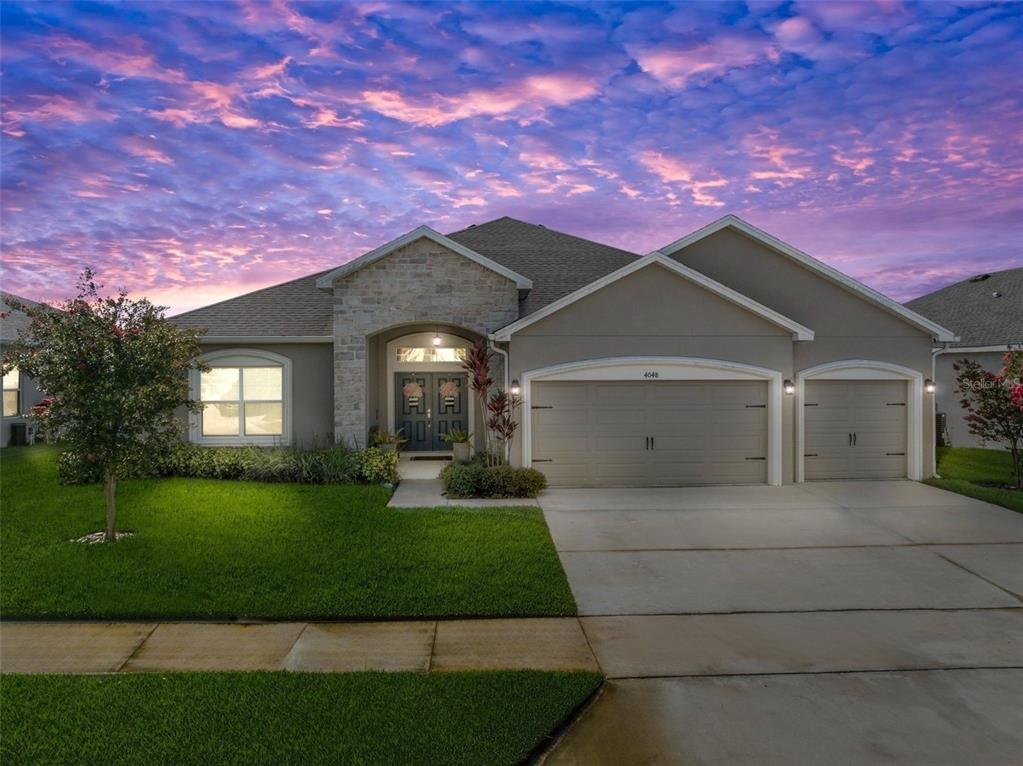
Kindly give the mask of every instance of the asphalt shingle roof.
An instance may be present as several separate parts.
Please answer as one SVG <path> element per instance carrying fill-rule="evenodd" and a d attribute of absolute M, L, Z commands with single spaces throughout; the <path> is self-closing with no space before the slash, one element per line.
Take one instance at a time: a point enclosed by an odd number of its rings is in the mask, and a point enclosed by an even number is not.
<path fill-rule="evenodd" d="M 560 298 L 624 266 L 638 258 L 637 254 L 585 239 L 506 217 L 471 227 L 446 235 L 451 239 L 495 261 L 532 280 L 534 286 L 520 305 L 520 318 L 529 315 Z"/>
<path fill-rule="evenodd" d="M 989 346 L 1013 344 L 1023 344 L 1023 267 L 992 273 L 984 279 L 976 277 L 956 283 L 905 303 L 910 309 L 948 328 L 961 337 L 953 346 Z"/>
<path fill-rule="evenodd" d="M 183 326 L 206 328 L 208 336 L 330 336 L 333 332 L 333 295 L 327 291 L 319 290 L 315 284 L 317 278 L 329 272 L 328 270 L 262 289 L 172 317 L 174 322 Z"/>
<path fill-rule="evenodd" d="M 13 299 L 32 307 L 39 306 L 37 302 L 6 292 L 0 292 L 0 314 L 4 314 L 0 321 L 0 341 L 8 342 L 18 340 L 20 334 L 28 330 L 31 322 L 27 314 L 22 311 L 11 308 L 9 301 Z"/>
<path fill-rule="evenodd" d="M 533 287 L 520 305 L 520 317 L 534 312 L 563 296 L 633 261 L 637 254 L 510 218 L 505 217 L 449 234 L 450 238 L 532 280 Z M 330 292 L 317 289 L 314 282 L 329 270 L 259 290 L 172 317 L 179 325 L 205 327 L 209 336 L 308 336 L 332 334 L 333 298 Z"/>

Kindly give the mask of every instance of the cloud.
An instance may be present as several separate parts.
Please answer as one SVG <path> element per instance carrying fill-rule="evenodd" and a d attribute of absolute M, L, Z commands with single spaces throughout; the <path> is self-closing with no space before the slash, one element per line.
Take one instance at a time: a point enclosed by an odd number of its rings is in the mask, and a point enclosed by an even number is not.
<path fill-rule="evenodd" d="M 474 89 L 455 96 L 436 94 L 426 98 L 409 99 L 396 90 L 367 90 L 362 92 L 362 102 L 367 108 L 391 118 L 421 126 L 436 127 L 474 117 L 518 118 L 530 121 L 540 118 L 549 107 L 563 106 L 592 97 L 598 93 L 598 84 L 591 78 L 570 73 L 533 75 L 515 83 L 487 89 Z"/>
<path fill-rule="evenodd" d="M 694 179 L 694 172 L 690 167 L 679 160 L 656 152 L 643 152 L 639 158 L 642 165 L 659 177 L 661 181 L 667 184 L 678 186 L 689 191 L 694 204 L 699 206 L 722 207 L 726 204 L 716 197 L 710 190 L 724 187 L 728 185 L 728 181 L 720 177 L 698 180 Z"/>
<path fill-rule="evenodd" d="M 648 48 L 638 47 L 631 52 L 640 67 L 659 81 L 674 88 L 683 88 L 692 77 L 710 78 L 723 75 L 729 71 L 754 65 L 771 56 L 772 48 L 764 41 L 737 35 L 719 35 L 709 40 L 685 45 L 667 43 Z"/>

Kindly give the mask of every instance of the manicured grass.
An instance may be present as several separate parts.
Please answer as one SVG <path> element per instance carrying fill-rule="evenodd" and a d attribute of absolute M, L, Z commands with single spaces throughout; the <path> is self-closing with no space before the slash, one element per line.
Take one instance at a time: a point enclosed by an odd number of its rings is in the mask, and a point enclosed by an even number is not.
<path fill-rule="evenodd" d="M 12 764 L 126 764 L 197 764 L 517 764 L 601 684 L 599 674 L 526 671 L 441 674 L 387 673 L 320 674 L 260 673 L 192 673 L 89 676 L 2 676 L 2 690 L 0 762 Z"/>
<path fill-rule="evenodd" d="M 229 618 L 237 616 L 288 619 L 377 616 L 526 615 L 574 615 L 575 604 L 541 512 L 537 508 L 387 510 L 388 490 L 375 486 L 330 486 L 253 483 L 187 479 L 133 480 L 119 486 L 119 529 L 136 530 L 136 537 L 103 546 L 74 544 L 67 541 L 101 529 L 105 512 L 99 486 L 61 487 L 56 481 L 54 448 L 4 448 L 0 461 L 0 521 L 2 525 L 0 611 L 5 617 L 62 618 Z"/>
<path fill-rule="evenodd" d="M 974 448 L 939 448 L 937 452 L 937 473 L 943 478 L 926 480 L 927 484 L 999 505 L 1023 513 L 1023 491 L 986 486 L 977 482 L 989 482 L 1010 484 L 1013 480 L 1013 468 L 1009 451 Z"/>

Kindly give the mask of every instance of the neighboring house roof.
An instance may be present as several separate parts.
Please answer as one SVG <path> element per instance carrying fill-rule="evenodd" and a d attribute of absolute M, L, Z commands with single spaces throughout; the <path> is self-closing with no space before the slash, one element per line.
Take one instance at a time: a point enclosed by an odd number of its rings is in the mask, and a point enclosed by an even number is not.
<path fill-rule="evenodd" d="M 470 260 L 515 282 L 519 290 L 530 290 L 533 285 L 531 280 L 461 243 L 445 236 L 425 225 L 417 228 L 329 272 L 318 279 L 316 284 L 319 289 L 331 289 L 336 280 L 353 273 L 385 257 L 395 251 L 421 239 L 428 239 Z"/>
<path fill-rule="evenodd" d="M 910 301 L 906 304 L 910 309 L 953 329 L 960 336 L 958 341 L 952 347 L 975 347 L 1023 345 L 1023 267 L 976 276 L 948 286 Z"/>
<path fill-rule="evenodd" d="M 619 280 L 641 269 L 654 265 L 659 265 L 722 298 L 739 306 L 764 319 L 792 332 L 794 340 L 811 340 L 815 337 L 812 330 L 742 294 L 658 252 L 654 252 L 644 257 L 637 259 L 614 272 L 588 284 L 535 312 L 497 331 L 494 336 L 497 341 L 508 341 L 514 333 Z"/>
<path fill-rule="evenodd" d="M 741 233 L 804 266 L 836 284 L 899 317 L 911 324 L 930 333 L 939 341 L 951 342 L 956 340 L 955 333 L 943 326 L 902 305 L 858 281 L 750 224 L 737 216 L 729 214 L 658 250 L 669 256 L 725 228 L 730 228 Z"/>
<path fill-rule="evenodd" d="M 172 317 L 175 323 L 182 326 L 206 328 L 205 342 L 213 342 L 222 338 L 238 342 L 256 342 L 264 338 L 281 337 L 329 341 L 333 335 L 333 295 L 316 288 L 316 280 L 330 272 L 324 271 L 265 288 Z"/>
<path fill-rule="evenodd" d="M 533 288 L 520 304 L 520 317 L 525 317 L 573 291 L 613 272 L 639 258 L 638 254 L 507 217 L 504 217 L 448 234 L 448 238 L 467 246 L 533 280 Z"/>
<path fill-rule="evenodd" d="M 27 314 L 22 311 L 13 308 L 10 304 L 11 300 L 19 301 L 30 307 L 37 307 L 42 305 L 34 301 L 6 292 L 0 292 L 0 314 L 4 315 L 0 319 L 0 341 L 7 342 L 18 340 L 21 333 L 27 332 L 30 326 L 31 321 Z"/>

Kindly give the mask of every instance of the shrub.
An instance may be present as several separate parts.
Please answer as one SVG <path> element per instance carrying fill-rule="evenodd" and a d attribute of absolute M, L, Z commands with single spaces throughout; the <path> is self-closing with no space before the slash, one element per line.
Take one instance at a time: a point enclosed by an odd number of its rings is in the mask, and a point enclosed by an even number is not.
<path fill-rule="evenodd" d="M 534 498 L 547 486 L 546 478 L 541 472 L 530 468 L 516 468 L 508 465 L 488 466 L 480 462 L 476 461 L 466 464 L 451 464 L 445 467 L 441 473 L 441 478 L 448 496 L 457 498 L 472 497 L 511 497 Z"/>
<path fill-rule="evenodd" d="M 357 457 L 358 471 L 361 480 L 370 483 L 398 483 L 398 474 L 397 470 L 399 457 L 397 452 L 392 450 L 382 450 L 373 446 L 354 453 Z"/>
<path fill-rule="evenodd" d="M 156 476 L 250 481 L 276 483 L 335 484 L 397 482 L 398 453 L 374 448 L 357 451 L 341 446 L 312 451 L 280 447 L 209 447 L 186 443 L 175 443 L 153 460 L 152 470 L 146 474 Z M 101 478 L 95 466 L 71 453 L 63 453 L 58 462 L 58 474 L 62 484 L 96 483 Z"/>

